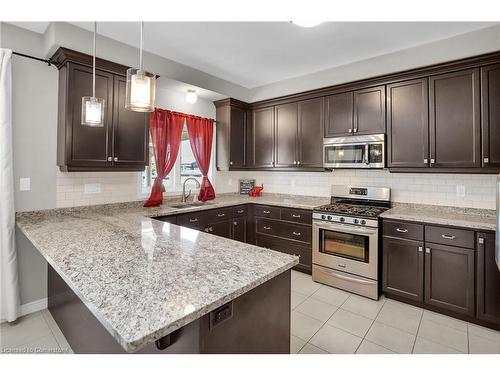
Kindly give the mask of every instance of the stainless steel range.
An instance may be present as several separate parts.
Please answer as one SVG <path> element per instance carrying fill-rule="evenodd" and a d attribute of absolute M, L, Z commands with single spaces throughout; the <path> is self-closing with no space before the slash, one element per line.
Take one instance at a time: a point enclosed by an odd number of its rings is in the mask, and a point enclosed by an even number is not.
<path fill-rule="evenodd" d="M 362 295 L 374 299 L 378 299 L 378 257 L 379 232 L 378 216 L 390 207 L 390 189 L 377 187 L 361 187 L 333 185 L 332 190 L 331 204 L 318 207 L 313 210 L 313 246 L 312 253 L 313 265 L 312 276 L 313 280 Z"/>

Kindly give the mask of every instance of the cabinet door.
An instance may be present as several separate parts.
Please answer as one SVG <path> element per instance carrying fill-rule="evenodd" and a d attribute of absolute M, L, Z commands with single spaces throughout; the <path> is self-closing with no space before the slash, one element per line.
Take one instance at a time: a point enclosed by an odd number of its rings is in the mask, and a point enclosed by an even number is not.
<path fill-rule="evenodd" d="M 220 222 L 209 224 L 206 225 L 204 230 L 208 233 L 219 236 L 227 238 L 231 238 L 232 226 L 232 221 L 228 220 Z"/>
<path fill-rule="evenodd" d="M 385 91 L 385 86 L 381 86 L 354 91 L 354 113 L 353 132 L 356 135 L 361 135 L 385 133 L 386 129 L 385 102 L 386 104 Z"/>
<path fill-rule="evenodd" d="M 67 166 L 101 167 L 111 165 L 108 159 L 111 155 L 112 117 L 113 89 L 113 75 L 96 69 L 96 96 L 106 100 L 105 107 L 104 127 L 91 127 L 81 125 L 81 118 L 82 96 L 92 96 L 92 68 L 82 66 L 75 64 L 69 64 L 69 70 L 67 108 L 68 108 L 66 128 L 66 146 Z"/>
<path fill-rule="evenodd" d="M 252 146 L 252 166 L 257 168 L 268 167 L 273 167 L 274 163 L 273 150 L 274 152 L 274 107 L 255 110 L 252 112 L 252 135 L 253 139 Z"/>
<path fill-rule="evenodd" d="M 432 244 L 426 243 L 425 252 L 425 296 L 424 300 L 425 304 L 437 307 L 457 313 L 474 317 L 474 250 L 443 245 Z"/>
<path fill-rule="evenodd" d="M 389 293 L 415 301 L 419 302 L 423 302 L 423 286 L 424 288 L 423 275 L 424 260 L 423 251 L 423 243 L 418 241 L 399 239 L 388 237 L 383 237 L 383 288 L 384 292 Z"/>
<path fill-rule="evenodd" d="M 323 167 L 323 150 L 322 148 L 324 120 L 324 98 L 317 98 L 309 100 L 298 102 L 298 151 L 297 162 L 300 167 L 319 168 Z"/>
<path fill-rule="evenodd" d="M 281 252 L 300 257 L 299 258 L 299 264 L 292 268 L 293 269 L 309 273 L 311 273 L 312 267 L 312 252 L 311 247 L 301 246 L 289 241 L 277 239 L 275 238 L 263 235 L 256 235 L 255 244 L 258 246 Z"/>
<path fill-rule="evenodd" d="M 431 167 L 443 167 L 447 168 L 466 167 L 481 167 L 480 155 L 480 106 L 479 83 L 479 69 L 471 69 L 430 77 L 430 143 Z"/>
<path fill-rule="evenodd" d="M 229 146 L 229 152 L 230 156 L 229 163 L 229 168 L 241 168 L 245 167 L 246 137 L 246 110 L 236 107 L 231 107 L 230 111 Z"/>
<path fill-rule="evenodd" d="M 478 233 L 477 258 L 476 270 L 477 286 L 477 318 L 497 325 L 497 329 L 500 329 L 500 273 L 495 261 L 495 233 Z"/>
<path fill-rule="evenodd" d="M 353 112 L 354 108 L 353 101 L 353 92 L 346 92 L 326 97 L 326 116 L 324 136 L 327 137 L 336 137 L 346 135 L 351 135 L 353 130 Z"/>
<path fill-rule="evenodd" d="M 126 96 L 126 78 L 121 76 L 114 76 L 113 126 L 113 161 L 115 165 L 135 165 L 139 167 L 145 167 L 148 163 L 149 125 L 149 114 L 131 111 L 125 108 Z"/>
<path fill-rule="evenodd" d="M 294 167 L 297 163 L 297 152 L 296 154 L 297 142 L 298 116 L 298 107 L 297 103 L 290 103 L 275 107 L 275 167 Z"/>
<path fill-rule="evenodd" d="M 481 72 L 482 86 L 481 84 L 482 96 L 481 100 L 482 106 L 482 161 L 484 167 L 500 167 L 500 78 L 500 64 L 482 67 Z"/>
<path fill-rule="evenodd" d="M 414 80 L 396 83 L 387 86 L 387 145 L 388 167 L 429 167 L 429 135 L 428 116 L 429 112 L 428 107 L 428 78 Z"/>
<path fill-rule="evenodd" d="M 232 220 L 232 234 L 231 238 L 238 241 L 242 242 L 246 242 L 246 221 L 247 223 L 246 217 L 237 217 Z"/>

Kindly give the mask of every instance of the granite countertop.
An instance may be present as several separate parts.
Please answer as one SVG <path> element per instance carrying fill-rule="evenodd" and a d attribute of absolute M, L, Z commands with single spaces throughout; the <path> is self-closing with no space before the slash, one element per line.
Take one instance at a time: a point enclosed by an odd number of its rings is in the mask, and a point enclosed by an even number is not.
<path fill-rule="evenodd" d="M 394 203 L 393 207 L 382 214 L 382 218 L 403 220 L 453 226 L 468 228 L 476 230 L 481 230 L 496 231 L 496 211 L 487 209 L 463 208 L 457 207 L 399 203 Z"/>
<path fill-rule="evenodd" d="M 143 208 L 141 202 L 25 212 L 16 214 L 17 225 L 48 262 L 79 297 L 95 316 L 126 351 L 133 352 L 191 322 L 291 268 L 299 262 L 297 257 L 220 237 L 153 219 L 154 217 L 246 203 L 256 203 L 309 209 L 329 202 L 326 198 L 265 194 L 258 199 L 236 194 L 225 194 L 207 204 L 195 207 L 173 208 L 168 206 L 179 202 L 167 201 L 160 208 Z"/>

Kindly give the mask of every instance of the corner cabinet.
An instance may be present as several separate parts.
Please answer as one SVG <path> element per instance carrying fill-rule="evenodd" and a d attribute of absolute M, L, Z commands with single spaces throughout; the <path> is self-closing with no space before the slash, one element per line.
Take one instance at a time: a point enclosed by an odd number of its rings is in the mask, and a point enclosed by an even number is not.
<path fill-rule="evenodd" d="M 58 130 L 57 164 L 61 170 L 66 172 L 79 171 L 143 171 L 148 162 L 149 124 L 149 114 L 134 112 L 125 109 L 125 90 L 126 80 L 125 75 L 127 67 L 100 59 L 96 62 L 96 96 L 106 99 L 105 108 L 104 127 L 90 127 L 81 125 L 81 108 L 82 96 L 92 96 L 92 74 L 91 57 L 65 48 L 59 48 L 51 59 L 59 69 Z"/>

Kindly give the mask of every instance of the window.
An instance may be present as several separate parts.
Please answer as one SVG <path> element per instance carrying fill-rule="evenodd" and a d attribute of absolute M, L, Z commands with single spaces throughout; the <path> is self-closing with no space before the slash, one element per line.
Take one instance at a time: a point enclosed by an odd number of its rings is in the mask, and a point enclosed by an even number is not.
<path fill-rule="evenodd" d="M 192 177 L 201 182 L 202 174 L 196 161 L 190 145 L 189 137 L 186 125 L 184 126 L 181 138 L 181 144 L 176 162 L 170 174 L 164 178 L 164 185 L 167 193 L 172 192 L 178 192 L 182 191 L 182 185 L 187 178 Z M 157 175 L 156 166 L 154 155 L 154 148 L 152 142 L 149 143 L 149 156 L 150 164 L 141 175 L 141 195 L 144 196 L 149 195 L 153 182 Z M 188 187 L 194 186 L 194 183 L 188 182 Z"/>

